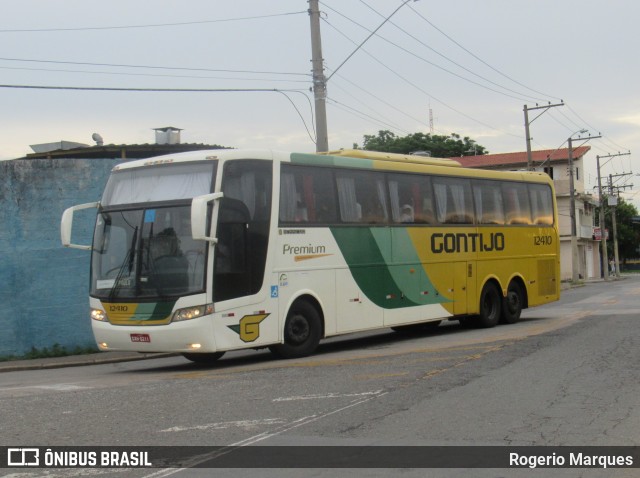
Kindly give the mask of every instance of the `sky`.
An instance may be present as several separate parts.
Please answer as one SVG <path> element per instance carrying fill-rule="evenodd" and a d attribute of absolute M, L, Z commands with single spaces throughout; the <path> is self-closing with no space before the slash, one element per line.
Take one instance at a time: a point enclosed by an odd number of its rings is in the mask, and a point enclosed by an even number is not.
<path fill-rule="evenodd" d="M 640 147 L 640 45 L 636 25 L 640 12 L 640 3 L 629 0 L 448 0 L 321 0 L 321 35 L 327 85 L 329 149 L 348 148 L 383 129 L 400 136 L 418 132 L 469 137 L 493 153 L 525 151 L 524 107 L 564 102 L 563 106 L 529 112 L 533 150 L 566 147 L 569 136 L 575 138 L 574 146 L 582 144 L 578 136 L 603 136 L 586 142 L 592 148 L 585 158 L 586 188 L 594 188 L 596 182 L 596 155 L 627 154 L 601 160 L 603 176 L 614 175 L 615 185 L 628 185 L 622 196 L 639 206 L 640 184 L 635 163 Z M 107 144 L 142 144 L 155 142 L 153 128 L 171 126 L 182 128 L 182 142 L 303 152 L 315 152 L 311 59 L 310 25 L 307 0 L 207 0 L 165 1 L 23 0 L 19 2 L 0 0 L 0 160 L 19 158 L 31 152 L 29 145 L 67 140 L 93 145 L 92 133 L 99 133 Z M 90 88 L 243 90 L 239 91 L 120 91 L 22 88 L 26 86 Z M 378 31 L 359 47 L 384 22 Z"/>

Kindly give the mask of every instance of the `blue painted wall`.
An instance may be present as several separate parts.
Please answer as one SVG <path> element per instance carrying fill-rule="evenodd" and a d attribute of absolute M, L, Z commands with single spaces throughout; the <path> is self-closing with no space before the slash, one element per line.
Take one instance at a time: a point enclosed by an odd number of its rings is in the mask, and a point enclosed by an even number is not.
<path fill-rule="evenodd" d="M 69 349 L 94 344 L 88 313 L 89 252 L 64 248 L 60 244 L 60 221 L 63 210 L 74 205 L 99 200 L 110 171 L 118 161 L 114 159 L 32 159 L 0 162 L 0 355 L 22 355 L 35 347 L 40 349 L 58 344 Z M 95 209 L 76 212 L 74 219 L 73 243 L 91 244 Z"/>

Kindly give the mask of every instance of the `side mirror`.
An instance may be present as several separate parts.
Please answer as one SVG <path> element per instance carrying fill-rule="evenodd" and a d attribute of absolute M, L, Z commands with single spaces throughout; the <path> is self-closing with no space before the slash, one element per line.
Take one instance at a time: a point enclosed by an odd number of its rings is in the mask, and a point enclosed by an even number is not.
<path fill-rule="evenodd" d="M 208 217 L 208 204 L 212 201 L 220 199 L 225 195 L 221 192 L 198 196 L 193 198 L 191 208 L 191 220 L 192 236 L 194 240 L 205 240 L 213 243 L 217 243 L 217 238 L 212 237 L 208 237 L 209 231 L 207 231 Z"/>
<path fill-rule="evenodd" d="M 61 241 L 63 246 L 66 247 L 84 250 L 90 250 L 92 245 L 80 245 L 72 244 L 71 241 L 73 218 L 74 212 L 79 210 L 99 207 L 100 203 L 98 202 L 93 202 L 74 206 L 66 209 L 63 213 L 61 221 Z"/>

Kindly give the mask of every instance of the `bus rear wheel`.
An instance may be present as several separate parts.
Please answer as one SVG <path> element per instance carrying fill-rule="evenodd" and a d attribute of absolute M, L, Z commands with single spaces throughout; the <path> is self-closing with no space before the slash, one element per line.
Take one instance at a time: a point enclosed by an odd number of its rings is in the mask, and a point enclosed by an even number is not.
<path fill-rule="evenodd" d="M 524 299 L 521 286 L 516 282 L 512 281 L 509 285 L 506 296 L 503 301 L 502 310 L 501 323 L 510 324 L 516 323 L 520 318 L 523 307 Z"/>
<path fill-rule="evenodd" d="M 275 355 L 282 358 L 295 358 L 307 356 L 313 354 L 317 348 L 322 334 L 322 325 L 320 316 L 315 307 L 308 302 L 303 300 L 299 300 L 293 304 L 287 316 L 284 328 L 284 343 L 275 345 L 269 347 L 270 351 Z"/>
<path fill-rule="evenodd" d="M 191 361 L 196 363 L 207 364 L 211 364 L 215 362 L 225 354 L 225 352 L 217 352 L 213 353 L 182 353 L 183 357 Z"/>
<path fill-rule="evenodd" d="M 476 323 L 479 327 L 486 328 L 494 327 L 499 323 L 502 309 L 502 296 L 497 287 L 494 283 L 489 282 L 483 287 L 480 300 L 479 316 Z"/>

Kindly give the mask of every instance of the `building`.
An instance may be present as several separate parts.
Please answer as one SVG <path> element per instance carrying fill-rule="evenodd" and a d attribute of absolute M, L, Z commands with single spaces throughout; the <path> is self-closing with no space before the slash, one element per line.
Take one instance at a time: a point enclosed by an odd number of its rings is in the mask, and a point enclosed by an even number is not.
<path fill-rule="evenodd" d="M 155 133 L 155 143 L 135 144 L 105 144 L 101 136 L 95 132 L 92 137 L 97 145 L 90 145 L 76 142 L 64 141 L 31 145 L 33 152 L 20 159 L 67 159 L 71 158 L 94 159 L 114 159 L 127 160 L 140 159 L 168 154 L 209 149 L 228 149 L 224 146 L 198 143 L 181 143 L 180 128 L 169 126 L 160 128 L 152 128 Z"/>
<path fill-rule="evenodd" d="M 591 146 L 580 146 L 572 150 L 574 177 L 574 190 L 577 248 L 577 268 L 580 279 L 601 277 L 600 242 L 594 239 L 595 211 L 599 201 L 585 189 L 584 158 Z M 556 192 L 559 219 L 561 266 L 561 280 L 572 280 L 573 256 L 571 246 L 571 233 L 569 157 L 568 148 L 554 150 L 532 151 L 532 166 L 534 170 L 547 173 L 553 180 Z M 453 158 L 466 167 L 510 171 L 527 170 L 527 152 L 517 152 L 515 153 L 493 154 Z"/>
<path fill-rule="evenodd" d="M 93 134 L 94 145 L 65 141 L 32 145 L 33 152 L 22 158 L 0 162 L 0 249 L 0 316 L 3 328 L 0 338 L 0 357 L 19 356 L 34 350 L 52 349 L 58 346 L 72 352 L 76 347 L 94 346 L 88 306 L 90 256 L 86 252 L 62 247 L 60 243 L 60 221 L 62 213 L 67 207 L 99 200 L 112 168 L 126 159 L 143 158 L 186 151 L 222 148 L 218 145 L 181 143 L 178 127 L 156 128 L 156 142 L 149 144 L 119 145 L 105 144 L 100 135 Z M 74 219 L 74 240 L 78 243 L 91 244 L 95 219 L 95 210 L 88 210 Z"/>

